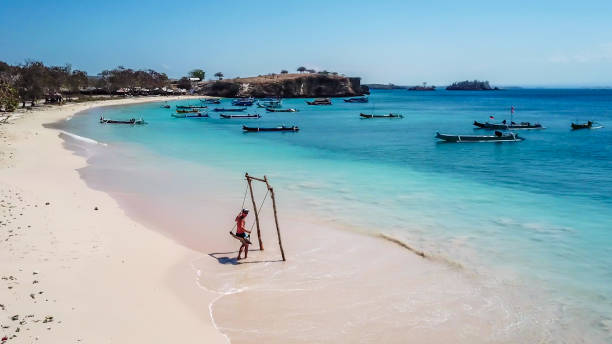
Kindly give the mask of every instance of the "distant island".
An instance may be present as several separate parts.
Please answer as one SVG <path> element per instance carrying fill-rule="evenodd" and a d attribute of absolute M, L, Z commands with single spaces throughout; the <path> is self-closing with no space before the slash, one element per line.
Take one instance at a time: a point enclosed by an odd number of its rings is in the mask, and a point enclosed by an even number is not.
<path fill-rule="evenodd" d="M 499 87 L 491 87 L 488 81 L 480 81 L 476 80 L 472 81 L 466 81 L 456 82 L 446 88 L 446 90 L 499 90 Z"/>
<path fill-rule="evenodd" d="M 427 83 L 425 82 L 421 85 L 413 86 L 408 88 L 408 90 L 413 91 L 433 91 L 437 88 L 434 86 L 427 86 Z"/>
<path fill-rule="evenodd" d="M 312 97 L 341 97 L 360 96 L 369 93 L 369 87 L 361 85 L 359 77 L 344 77 L 333 73 L 318 73 L 292 73 L 272 74 L 260 76 L 209 81 L 199 84 L 199 93 L 204 95 L 222 97 L 278 97 L 289 98 Z"/>

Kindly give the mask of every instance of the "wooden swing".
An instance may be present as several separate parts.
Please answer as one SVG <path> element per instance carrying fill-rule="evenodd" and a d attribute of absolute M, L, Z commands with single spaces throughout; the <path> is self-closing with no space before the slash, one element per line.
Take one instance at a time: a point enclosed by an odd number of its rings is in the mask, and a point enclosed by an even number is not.
<path fill-rule="evenodd" d="M 283 262 L 286 261 L 282 243 L 278 220 L 277 213 L 274 190 L 273 189 L 268 182 L 267 177 L 259 178 L 251 176 L 247 173 L 244 174 L 247 181 L 247 187 L 245 190 L 245 194 L 243 198 L 243 208 L 247 191 L 249 191 L 255 217 L 254 225 L 257 225 L 257 236 L 259 249 L 263 251 L 264 249 L 261 237 L 261 234 L 259 218 L 260 211 L 269 193 L 272 201 L 273 210 L 275 223 L 279 246 Z M 267 188 L 267 192 L 258 209 L 253 192 L 252 181 L 257 181 L 265 183 Z M 248 245 L 253 243 L 247 238 L 239 237 L 230 231 L 229 234 L 234 238 L 238 240 L 243 244 Z M 254 228 L 252 224 L 251 229 Z"/>

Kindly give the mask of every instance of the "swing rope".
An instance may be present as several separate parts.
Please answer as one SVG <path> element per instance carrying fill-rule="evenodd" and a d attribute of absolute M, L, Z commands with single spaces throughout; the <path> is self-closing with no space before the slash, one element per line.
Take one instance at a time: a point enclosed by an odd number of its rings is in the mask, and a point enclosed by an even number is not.
<path fill-rule="evenodd" d="M 268 189 L 261 203 L 257 209 L 256 210 L 256 211 L 259 216 L 261 210 L 268 195 L 270 190 Z M 248 190 L 248 183 L 245 188 L 241 209 L 244 209 L 244 205 L 245 203 Z M 256 220 L 254 219 L 250 229 L 251 232 L 253 228 L 256 223 Z M 231 232 L 232 231 L 236 228 L 237 224 L 235 223 L 232 227 L 230 231 Z"/>
<path fill-rule="evenodd" d="M 261 213 L 260 212 L 269 193 L 269 191 L 268 189 L 262 201 L 257 210 L 258 217 Z M 250 230 L 251 232 L 256 222 L 256 220 L 253 220 L 253 222 L 250 228 Z"/>

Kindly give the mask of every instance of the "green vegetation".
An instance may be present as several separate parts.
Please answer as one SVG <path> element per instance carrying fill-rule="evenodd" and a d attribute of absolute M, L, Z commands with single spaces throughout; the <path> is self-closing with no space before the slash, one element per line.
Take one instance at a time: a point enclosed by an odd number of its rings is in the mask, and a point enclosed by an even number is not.
<path fill-rule="evenodd" d="M 222 80 L 224 76 L 225 75 L 221 72 L 218 72 L 213 75 L 219 79 L 217 80 Z"/>
<path fill-rule="evenodd" d="M 189 76 L 193 78 L 198 78 L 203 81 L 205 77 L 205 72 L 201 69 L 195 69 L 189 72 Z"/>
<path fill-rule="evenodd" d="M 19 99 L 17 91 L 12 87 L 5 82 L 0 80 L 0 110 L 8 112 L 14 111 L 17 107 L 19 103 Z"/>

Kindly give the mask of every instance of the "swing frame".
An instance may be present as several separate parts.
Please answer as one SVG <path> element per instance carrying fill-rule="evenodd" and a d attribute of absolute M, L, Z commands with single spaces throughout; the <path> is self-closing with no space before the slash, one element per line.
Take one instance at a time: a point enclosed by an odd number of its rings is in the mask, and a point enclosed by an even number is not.
<path fill-rule="evenodd" d="M 258 241 L 259 249 L 263 251 L 264 249 L 261 237 L 261 234 L 259 218 L 259 213 L 258 208 L 255 201 L 252 185 L 252 181 L 257 181 L 265 183 L 268 191 L 270 195 L 272 202 L 275 223 L 279 247 L 283 261 L 286 261 L 280 233 L 275 197 L 274 190 L 270 185 L 266 176 L 264 174 L 263 178 L 259 178 L 251 176 L 247 173 L 245 173 L 245 177 L 247 181 L 251 200 L 253 205 L 253 209 L 255 214 L 255 221 L 257 229 L 257 237 Z"/>

